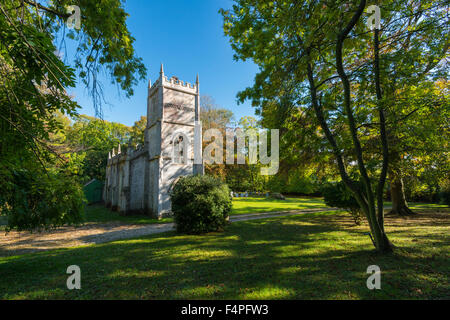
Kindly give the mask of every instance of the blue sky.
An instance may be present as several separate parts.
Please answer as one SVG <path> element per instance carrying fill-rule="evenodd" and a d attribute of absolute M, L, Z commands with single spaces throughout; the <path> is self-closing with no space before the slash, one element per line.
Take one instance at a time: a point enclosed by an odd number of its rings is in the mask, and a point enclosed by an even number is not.
<path fill-rule="evenodd" d="M 199 74 L 201 95 L 209 95 L 213 97 L 216 103 L 222 107 L 232 110 L 237 121 L 241 116 L 254 115 L 254 110 L 248 101 L 238 106 L 236 100 L 236 93 L 253 84 L 254 77 L 258 69 L 252 62 L 233 61 L 233 53 L 228 39 L 224 36 L 222 27 L 223 17 L 217 12 L 221 8 L 231 8 L 232 0 L 185 0 L 171 1 L 139 0 L 127 0 L 125 9 L 130 15 L 127 21 L 128 28 L 135 39 L 135 49 L 138 56 L 142 57 L 144 63 L 148 70 L 148 77 L 154 82 L 159 76 L 160 63 L 164 63 L 164 73 L 170 77 L 174 75 L 185 81 L 194 83 L 196 74 Z M 104 106 L 104 119 L 110 121 L 131 125 L 142 115 L 146 115 L 147 80 L 139 83 L 135 90 L 135 95 L 128 100 L 123 93 L 119 94 L 117 87 L 109 84 L 110 80 L 106 77 L 102 80 L 106 99 L 112 106 Z M 94 115 L 94 111 L 91 99 L 83 85 L 79 84 L 71 93 L 82 107 L 80 113 Z"/>

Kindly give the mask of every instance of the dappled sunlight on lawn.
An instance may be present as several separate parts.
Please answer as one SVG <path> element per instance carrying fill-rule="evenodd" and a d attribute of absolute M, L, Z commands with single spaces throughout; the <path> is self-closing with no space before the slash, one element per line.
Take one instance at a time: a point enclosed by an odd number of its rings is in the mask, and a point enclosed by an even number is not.
<path fill-rule="evenodd" d="M 288 299 L 294 297 L 296 293 L 294 289 L 286 288 L 280 286 L 280 287 L 270 285 L 260 288 L 262 287 L 245 288 L 241 289 L 238 299 L 257 299 L 255 300 L 264 299 Z"/>
<path fill-rule="evenodd" d="M 297 210 L 319 208 L 327 208 L 322 198 L 305 197 L 293 198 L 286 198 L 286 200 L 282 200 L 266 198 L 249 197 L 247 198 L 233 198 L 233 207 L 232 214 L 244 214 L 265 212 Z"/>
<path fill-rule="evenodd" d="M 198 236 L 190 235 L 179 235 L 173 232 L 96 245 L 17 256 L 0 258 L 0 298 L 33 299 L 314 299 L 375 299 L 430 298 L 435 299 L 448 297 L 448 287 L 449 215 L 422 213 L 410 219 L 386 217 L 386 228 L 388 235 L 397 248 L 394 254 L 380 255 L 374 251 L 367 233 L 368 227 L 366 223 L 361 226 L 354 226 L 349 215 L 342 212 L 327 212 L 285 217 L 237 222 L 228 226 L 225 231 Z M 82 290 L 68 291 L 65 286 L 67 277 L 65 270 L 71 264 L 79 265 L 82 273 Z M 371 291 L 366 288 L 367 265 L 378 264 L 382 271 L 382 290 Z"/>

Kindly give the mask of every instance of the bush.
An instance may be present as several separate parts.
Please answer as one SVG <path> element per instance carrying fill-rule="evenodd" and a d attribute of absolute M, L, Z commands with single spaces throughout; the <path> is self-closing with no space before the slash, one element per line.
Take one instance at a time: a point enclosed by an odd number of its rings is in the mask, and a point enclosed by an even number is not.
<path fill-rule="evenodd" d="M 271 193 L 270 196 L 271 198 L 279 200 L 284 200 L 286 199 L 285 196 L 280 193 Z"/>
<path fill-rule="evenodd" d="M 14 230 L 21 231 L 27 230 L 30 231 L 54 228 L 68 224 L 75 225 L 82 222 L 85 203 L 85 199 L 83 191 L 81 187 L 73 177 L 60 173 L 50 171 L 46 173 L 42 173 L 38 171 L 29 171 L 25 169 L 20 169 L 12 172 L 11 176 L 4 183 L 4 193 L 0 195 L 0 216 L 6 216 L 7 222 L 6 231 Z"/>
<path fill-rule="evenodd" d="M 331 207 L 335 207 L 344 209 L 349 212 L 352 216 L 356 225 L 360 225 L 363 217 L 362 212 L 358 203 L 352 194 L 348 189 L 343 182 L 338 182 L 340 183 L 329 184 L 323 187 L 322 191 L 326 205 Z"/>
<path fill-rule="evenodd" d="M 223 228 L 231 211 L 232 205 L 230 190 L 227 185 L 220 180 L 210 176 L 203 176 L 197 175 L 191 176 L 181 177 L 175 185 L 171 192 L 172 208 L 174 216 L 177 232 L 195 234 L 217 231 Z"/>

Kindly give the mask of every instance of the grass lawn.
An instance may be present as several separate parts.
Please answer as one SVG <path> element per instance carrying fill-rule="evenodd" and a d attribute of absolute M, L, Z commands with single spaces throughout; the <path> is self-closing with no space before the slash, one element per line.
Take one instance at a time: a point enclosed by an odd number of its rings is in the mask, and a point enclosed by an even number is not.
<path fill-rule="evenodd" d="M 298 210 L 316 208 L 326 208 L 323 198 L 317 197 L 290 197 L 285 200 L 279 200 L 267 198 L 247 197 L 249 198 L 233 198 L 233 202 L 232 215 L 268 212 L 283 211 Z M 165 218 L 160 220 L 144 215 L 139 215 L 121 216 L 118 212 L 112 211 L 100 204 L 86 206 L 85 217 L 85 223 L 121 222 L 131 224 L 148 224 L 172 222 L 173 218 Z M 414 210 L 430 208 L 438 209 L 447 207 L 444 205 L 420 203 L 410 203 L 410 208 Z M 0 216 L 0 231 L 6 226 L 6 217 Z M 391 206 L 391 202 L 386 202 L 386 206 Z"/>
<path fill-rule="evenodd" d="M 131 224 L 145 224 L 164 223 L 171 222 L 174 220 L 171 218 L 166 218 L 158 220 L 146 215 L 135 215 L 121 216 L 117 211 L 112 211 L 101 204 L 94 204 L 86 207 L 85 214 L 85 222 L 90 223 L 118 222 L 121 222 Z"/>
<path fill-rule="evenodd" d="M 321 208 L 326 207 L 322 198 L 310 198 L 306 197 L 298 198 L 288 198 L 285 200 L 280 200 L 261 198 L 233 198 L 233 202 L 232 215 L 254 213 L 262 212 L 283 211 L 296 210 L 312 208 Z M 102 205 L 91 205 L 86 207 L 86 211 L 85 215 L 87 223 L 117 221 L 133 224 L 143 224 L 164 223 L 173 221 L 173 218 L 167 218 L 160 220 L 143 215 L 120 216 L 118 212 L 114 212 L 106 208 Z"/>
<path fill-rule="evenodd" d="M 247 198 L 233 198 L 233 207 L 232 214 L 245 214 L 262 212 L 283 211 L 298 210 L 305 209 L 318 208 L 322 208 L 326 207 L 323 198 L 315 197 L 294 197 L 286 198 L 286 200 L 280 200 L 268 198 L 249 197 Z"/>
<path fill-rule="evenodd" d="M 405 298 L 430 299 L 450 298 L 449 276 L 450 268 L 450 218 L 449 213 L 434 213 L 426 211 L 408 219 L 386 217 L 386 229 L 390 238 L 397 247 L 394 254 L 380 255 L 375 252 L 368 236 L 364 234 L 368 229 L 367 225 L 359 227 L 354 226 L 348 214 L 341 212 L 313 213 L 304 215 L 238 222 L 228 226 L 224 232 L 199 236 L 179 235 L 168 233 L 96 245 L 0 258 L 0 298 L 5 299 L 255 299 L 401 299 Z M 70 291 L 66 287 L 66 267 L 74 264 L 81 267 L 81 290 Z M 366 286 L 366 268 L 374 264 L 381 267 L 381 290 L 368 290 Z"/>
<path fill-rule="evenodd" d="M 249 197 L 247 198 L 233 198 L 233 207 L 232 214 L 246 214 L 262 212 L 283 211 L 300 210 L 304 209 L 325 208 L 327 207 L 322 197 L 290 197 L 285 200 L 279 200 L 268 198 L 259 198 Z M 415 203 L 413 202 L 408 205 L 413 210 L 448 208 L 446 205 L 423 203 Z M 384 201 L 384 206 L 388 208 L 392 206 L 392 202 Z"/>
<path fill-rule="evenodd" d="M 290 197 L 285 200 L 280 200 L 265 198 L 247 197 L 249 198 L 233 198 L 233 202 L 232 215 L 266 212 L 283 211 L 298 210 L 316 208 L 326 208 L 323 198 L 317 197 Z M 138 215 L 122 216 L 117 212 L 112 211 L 100 204 L 86 206 L 85 215 L 85 222 L 90 223 L 120 222 L 132 224 L 148 224 L 172 222 L 173 218 L 165 218 L 160 220 L 144 215 Z M 447 207 L 444 205 L 420 203 L 410 203 L 410 209 L 419 209 L 433 208 L 438 209 Z M 4 229 L 6 222 L 6 217 L 0 217 L 0 230 Z M 386 206 L 391 206 L 391 202 L 386 202 Z"/>
<path fill-rule="evenodd" d="M 422 203 L 410 202 L 412 203 L 408 203 L 409 208 L 413 210 L 430 209 L 439 209 L 448 208 L 448 206 L 447 205 L 432 203 Z M 386 206 L 390 206 L 393 204 L 390 202 L 386 202 L 385 204 Z"/>

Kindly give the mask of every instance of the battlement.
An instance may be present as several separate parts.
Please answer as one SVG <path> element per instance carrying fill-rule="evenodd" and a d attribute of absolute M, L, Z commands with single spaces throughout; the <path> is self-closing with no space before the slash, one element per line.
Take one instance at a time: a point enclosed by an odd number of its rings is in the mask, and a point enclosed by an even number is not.
<path fill-rule="evenodd" d="M 157 79 L 151 86 L 149 89 L 153 89 L 159 85 L 159 79 Z"/>
<path fill-rule="evenodd" d="M 117 150 L 117 154 L 115 148 L 108 154 L 108 164 L 116 163 L 117 161 L 128 160 L 135 157 L 136 155 L 140 155 L 142 152 L 146 150 L 146 145 L 144 144 L 137 144 L 135 148 L 131 148 L 129 147 L 127 148 L 127 152 L 121 152 L 121 148 L 120 144 Z"/>
<path fill-rule="evenodd" d="M 157 87 L 162 85 L 170 88 L 177 89 L 182 89 L 180 90 L 186 91 L 190 93 L 194 93 L 199 90 L 198 89 L 198 76 L 197 79 L 197 83 L 193 84 L 190 83 L 185 81 L 180 80 L 178 77 L 172 76 L 170 79 L 168 76 L 164 75 L 164 73 L 162 65 L 161 66 L 160 76 L 153 84 L 149 85 L 149 91 L 152 91 Z"/>
<path fill-rule="evenodd" d="M 163 86 L 165 86 L 176 89 L 178 88 L 183 90 L 186 91 L 194 93 L 197 91 L 197 86 L 196 84 L 192 84 L 188 82 L 182 81 L 175 77 L 168 78 L 167 76 L 163 76 L 162 79 L 163 81 Z M 158 79 L 153 83 L 149 89 L 151 91 L 152 91 L 159 86 L 160 86 L 160 82 L 161 78 L 159 79 Z"/>
<path fill-rule="evenodd" d="M 176 77 L 171 77 L 170 80 L 167 76 L 163 76 L 163 79 L 165 83 L 168 83 L 174 85 L 178 85 L 182 87 L 192 89 L 196 89 L 196 85 L 191 83 L 180 80 Z"/>

